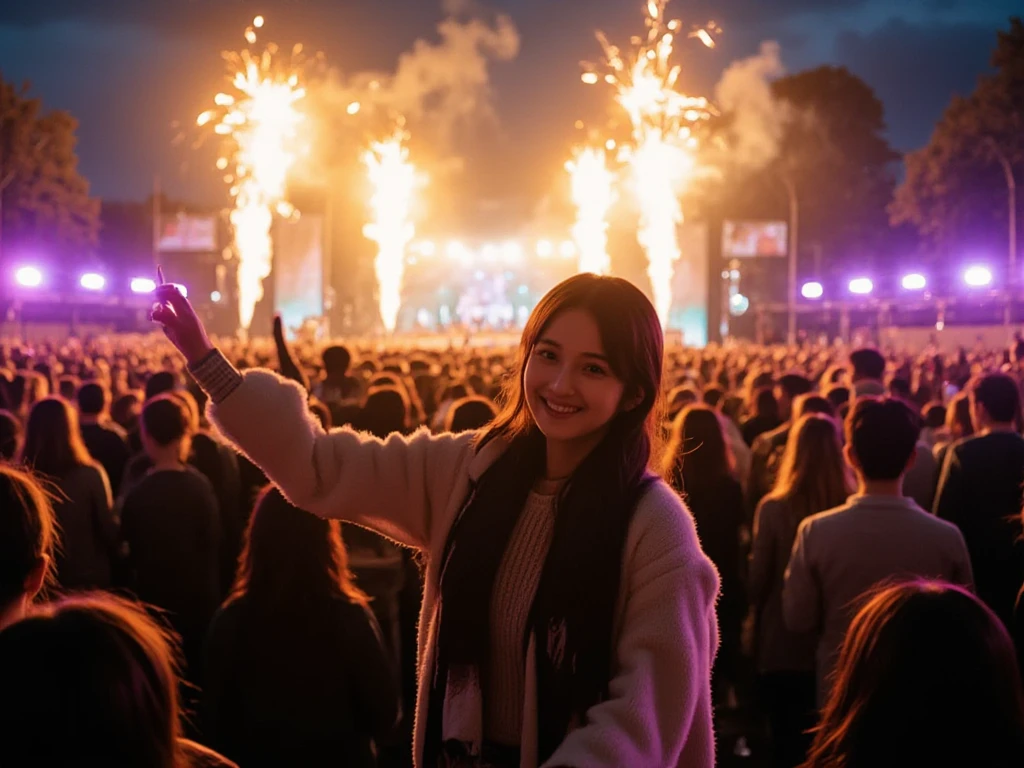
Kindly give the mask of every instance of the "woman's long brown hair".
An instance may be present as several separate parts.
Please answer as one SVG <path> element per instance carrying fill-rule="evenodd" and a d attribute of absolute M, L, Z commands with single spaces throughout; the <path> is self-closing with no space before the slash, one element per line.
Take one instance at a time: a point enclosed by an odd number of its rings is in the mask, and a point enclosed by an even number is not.
<path fill-rule="evenodd" d="M 20 461 L 37 472 L 56 478 L 60 478 L 75 467 L 95 464 L 82 439 L 75 410 L 64 399 L 57 396 L 49 396 L 33 404 L 27 421 L 24 441 L 20 454 Z"/>
<path fill-rule="evenodd" d="M 809 516 L 844 503 L 851 489 L 851 483 L 842 453 L 838 427 L 831 417 L 815 414 L 801 417 L 791 428 L 774 487 L 766 498 L 787 502 L 793 516 L 791 522 L 794 533 L 800 521 Z"/>
<path fill-rule="evenodd" d="M 667 481 L 675 483 L 678 490 L 693 489 L 700 486 L 711 487 L 724 478 L 733 476 L 735 471 L 735 460 L 725 438 L 724 429 L 721 418 L 716 411 L 705 405 L 698 404 L 685 407 L 674 420 L 671 435 L 665 452 L 662 475 Z"/>
<path fill-rule="evenodd" d="M 275 486 L 268 486 L 259 496 L 245 533 L 231 598 L 247 597 L 254 605 L 277 609 L 283 606 L 319 608 L 332 599 L 341 598 L 364 605 L 368 602 L 367 596 L 356 586 L 349 568 L 347 551 L 342 540 L 339 521 L 322 519 L 292 506 Z"/>

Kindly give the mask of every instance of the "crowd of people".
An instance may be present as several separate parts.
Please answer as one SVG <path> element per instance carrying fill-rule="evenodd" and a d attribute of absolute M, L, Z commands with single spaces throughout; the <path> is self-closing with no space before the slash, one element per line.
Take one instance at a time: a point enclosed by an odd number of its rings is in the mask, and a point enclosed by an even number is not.
<path fill-rule="evenodd" d="M 167 335 L 0 344 L 0 761 L 4 765 L 232 766 L 711 766 L 734 757 L 785 768 L 1024 765 L 1024 532 L 1023 341 L 1007 348 L 915 354 L 838 345 L 667 347 L 650 301 L 625 281 L 581 275 L 556 286 L 534 309 L 518 348 L 459 344 L 426 348 L 357 342 L 287 341 L 279 322 L 266 338 L 210 340 L 182 295 L 161 285 L 154 316 Z"/>

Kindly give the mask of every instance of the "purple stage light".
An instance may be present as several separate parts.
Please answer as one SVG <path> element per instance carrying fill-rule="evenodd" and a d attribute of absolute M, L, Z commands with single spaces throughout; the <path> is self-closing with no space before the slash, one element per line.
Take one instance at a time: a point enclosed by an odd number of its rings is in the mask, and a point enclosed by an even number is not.
<path fill-rule="evenodd" d="M 851 279 L 848 285 L 848 288 L 851 293 L 859 295 L 865 295 L 870 294 L 873 290 L 873 283 L 869 278 L 863 277 Z"/>
<path fill-rule="evenodd" d="M 130 284 L 131 292 L 140 294 L 151 293 L 156 289 L 156 282 L 150 278 L 138 277 L 132 279 Z"/>
<path fill-rule="evenodd" d="M 80 279 L 80 286 L 84 289 L 92 291 L 100 291 L 105 287 L 106 281 L 103 275 L 96 273 L 84 273 Z"/>
<path fill-rule="evenodd" d="M 18 269 L 15 273 L 15 279 L 18 284 L 23 287 L 34 288 L 40 286 L 42 282 L 42 273 L 38 268 L 30 266 L 25 266 Z"/>
<path fill-rule="evenodd" d="M 801 294 L 803 298 L 813 300 L 820 299 L 824 294 L 822 283 L 815 281 L 804 282 L 801 288 Z"/>
<path fill-rule="evenodd" d="M 984 287 L 992 284 L 993 278 L 991 270 L 984 266 L 979 265 L 975 265 L 967 268 L 964 273 L 963 277 L 965 284 L 971 287 Z"/>
<path fill-rule="evenodd" d="M 912 273 L 904 276 L 901 282 L 902 286 L 905 290 L 912 291 L 922 290 L 926 287 L 927 283 L 925 276 L 919 273 Z"/>

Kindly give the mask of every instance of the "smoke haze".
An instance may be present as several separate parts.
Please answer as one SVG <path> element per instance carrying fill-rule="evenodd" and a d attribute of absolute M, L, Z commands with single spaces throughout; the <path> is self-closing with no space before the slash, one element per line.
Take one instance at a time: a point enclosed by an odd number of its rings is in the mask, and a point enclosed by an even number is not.
<path fill-rule="evenodd" d="M 786 104 L 775 99 L 772 93 L 771 83 L 786 73 L 780 58 L 780 49 L 777 42 L 767 41 L 762 43 L 759 53 L 751 57 L 733 62 L 724 72 L 715 89 L 715 98 L 722 112 L 731 116 L 728 139 L 731 161 L 756 169 L 764 166 L 776 157 L 786 124 L 791 116 Z"/>

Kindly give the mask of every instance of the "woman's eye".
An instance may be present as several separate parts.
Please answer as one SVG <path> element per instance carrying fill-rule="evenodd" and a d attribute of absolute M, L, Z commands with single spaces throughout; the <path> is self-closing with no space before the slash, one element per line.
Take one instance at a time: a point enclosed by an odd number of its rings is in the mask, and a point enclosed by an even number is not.
<path fill-rule="evenodd" d="M 595 365 L 591 365 L 586 368 L 587 372 L 592 374 L 601 376 L 606 375 L 607 372 L 602 367 Z"/>
<path fill-rule="evenodd" d="M 538 350 L 536 354 L 540 356 L 542 359 L 549 360 L 555 360 L 555 355 L 552 351 L 548 350 Z"/>

